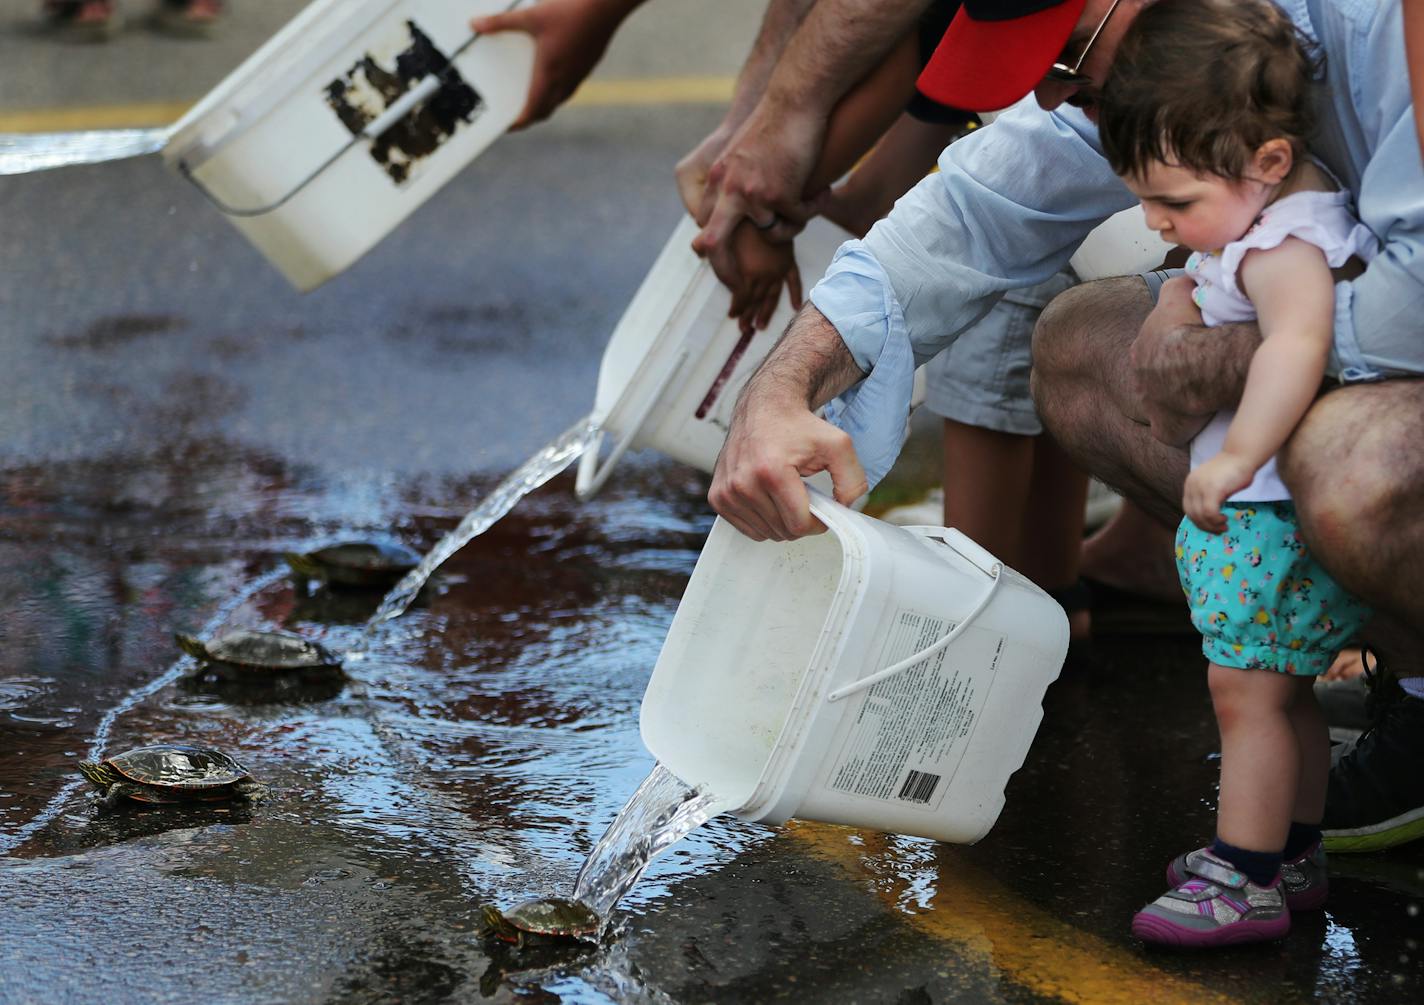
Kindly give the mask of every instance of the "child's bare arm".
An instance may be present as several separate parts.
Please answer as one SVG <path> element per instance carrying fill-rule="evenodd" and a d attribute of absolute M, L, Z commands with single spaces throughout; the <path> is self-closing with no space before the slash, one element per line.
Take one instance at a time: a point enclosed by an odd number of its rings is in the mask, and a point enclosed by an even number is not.
<path fill-rule="evenodd" d="M 1334 282 L 1322 251 L 1306 242 L 1290 237 L 1277 248 L 1248 252 L 1239 271 L 1240 282 L 1256 309 L 1263 341 L 1253 356 L 1241 402 L 1230 425 L 1222 452 L 1190 473 L 1184 495 L 1184 508 L 1198 526 L 1215 532 L 1225 529 L 1220 507 L 1229 495 L 1249 485 L 1257 470 L 1282 447 L 1317 395 L 1327 362 L 1333 335 Z"/>

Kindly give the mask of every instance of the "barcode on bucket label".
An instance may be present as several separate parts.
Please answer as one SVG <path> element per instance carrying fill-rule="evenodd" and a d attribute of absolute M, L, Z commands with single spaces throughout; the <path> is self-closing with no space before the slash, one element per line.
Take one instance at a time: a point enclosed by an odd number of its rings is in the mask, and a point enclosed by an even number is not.
<path fill-rule="evenodd" d="M 1004 645 L 1003 635 L 971 626 L 949 647 L 869 689 L 831 768 L 829 783 L 832 789 L 864 797 L 934 807 L 947 789 L 966 750 L 995 675 Z M 955 627 L 953 622 L 909 610 L 901 610 L 874 669 L 888 666 L 929 646 Z"/>

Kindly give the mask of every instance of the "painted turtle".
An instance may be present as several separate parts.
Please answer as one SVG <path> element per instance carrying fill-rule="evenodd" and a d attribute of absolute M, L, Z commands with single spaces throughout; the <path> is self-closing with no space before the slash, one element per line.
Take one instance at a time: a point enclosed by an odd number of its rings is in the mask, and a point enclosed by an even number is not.
<path fill-rule="evenodd" d="M 121 797 L 144 803 L 168 804 L 190 801 L 213 801 L 237 798 L 246 800 L 260 797 L 265 791 L 235 759 L 217 750 L 187 745 L 162 744 L 137 748 L 99 762 L 80 762 L 77 770 L 100 791 L 98 802 L 105 808 L 112 808 Z"/>
<path fill-rule="evenodd" d="M 290 632 L 238 630 L 206 643 L 193 636 L 175 632 L 175 639 L 181 648 L 221 676 L 238 676 L 295 673 L 327 675 L 339 673 L 342 659 L 320 644 Z"/>
<path fill-rule="evenodd" d="M 284 557 L 300 584 L 313 579 L 337 587 L 376 588 L 390 588 L 420 563 L 421 555 L 400 543 L 361 541 L 340 543 L 305 553 L 286 553 Z"/>
<path fill-rule="evenodd" d="M 484 905 L 481 909 L 483 934 L 521 947 L 528 942 L 534 943 L 559 940 L 590 940 L 595 938 L 602 924 L 602 919 L 592 908 L 580 901 L 556 897 L 525 901 L 504 913 L 492 905 Z"/>

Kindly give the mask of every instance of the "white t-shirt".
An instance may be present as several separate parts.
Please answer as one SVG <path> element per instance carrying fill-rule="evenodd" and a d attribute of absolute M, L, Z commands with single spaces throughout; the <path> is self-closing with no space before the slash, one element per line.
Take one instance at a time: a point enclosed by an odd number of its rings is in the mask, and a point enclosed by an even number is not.
<path fill-rule="evenodd" d="M 1369 229 L 1359 222 L 1350 207 L 1350 193 L 1342 191 L 1305 191 L 1291 194 L 1266 207 L 1252 228 L 1238 240 L 1217 251 L 1193 254 L 1186 263 L 1187 273 L 1197 284 L 1192 296 L 1207 326 L 1255 320 L 1256 310 L 1237 283 L 1237 272 L 1248 250 L 1274 248 L 1291 236 L 1320 247 L 1332 269 L 1341 266 L 1354 255 L 1367 262 L 1378 252 L 1378 242 Z M 1191 467 L 1197 467 L 1221 451 L 1235 410 L 1218 412 L 1190 444 Z M 1289 500 L 1290 494 L 1279 478 L 1274 457 L 1261 467 L 1250 485 L 1229 497 L 1230 502 Z"/>

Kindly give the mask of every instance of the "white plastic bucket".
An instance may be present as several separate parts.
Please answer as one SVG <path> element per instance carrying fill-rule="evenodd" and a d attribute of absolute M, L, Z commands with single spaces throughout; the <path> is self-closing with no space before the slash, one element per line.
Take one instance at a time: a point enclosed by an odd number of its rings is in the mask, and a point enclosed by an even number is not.
<path fill-rule="evenodd" d="M 1156 268 L 1164 259 L 1170 248 L 1159 235 L 1147 226 L 1144 213 L 1139 203 L 1110 217 L 1091 232 L 1071 258 L 1070 265 L 1080 280 L 1089 281 L 1113 277 L 1135 275 Z"/>
<path fill-rule="evenodd" d="M 603 485 L 626 450 L 648 447 L 711 474 L 730 424 L 732 408 L 743 385 L 771 349 L 794 314 L 784 293 L 767 329 L 743 337 L 736 320 L 726 317 L 731 298 L 708 264 L 691 251 L 690 244 L 700 228 L 685 216 L 667 241 L 612 334 L 601 363 L 592 417 L 602 434 L 581 459 L 576 482 L 577 497 L 590 499 Z M 823 273 L 848 233 L 820 218 L 811 221 L 794 244 L 798 263 L 807 291 Z"/>
<path fill-rule="evenodd" d="M 970 844 L 986 834 L 1000 814 L 1007 779 L 1021 765 L 1042 717 L 1041 698 L 1061 668 L 1068 644 L 1068 622 L 1059 604 L 956 530 L 931 527 L 900 528 L 863 516 L 812 492 L 812 509 L 830 531 L 789 543 L 754 543 L 720 518 L 711 531 L 670 629 L 642 703 L 641 734 L 648 749 L 683 782 L 704 787 L 731 803 L 742 818 L 770 823 L 798 817 Z"/>
<path fill-rule="evenodd" d="M 518 6 L 506 0 L 315 0 L 202 100 L 177 124 L 163 151 L 166 162 L 194 182 L 299 290 L 309 290 L 346 268 L 377 243 L 508 128 L 523 106 L 532 72 L 533 44 L 527 33 L 511 32 L 476 38 L 468 27 L 471 17 Z"/>

